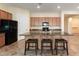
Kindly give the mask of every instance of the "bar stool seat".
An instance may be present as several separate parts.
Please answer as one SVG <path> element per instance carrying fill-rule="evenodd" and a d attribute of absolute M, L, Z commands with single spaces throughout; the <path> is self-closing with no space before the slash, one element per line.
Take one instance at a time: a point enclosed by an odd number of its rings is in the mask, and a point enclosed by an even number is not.
<path fill-rule="evenodd" d="M 29 40 L 25 41 L 25 48 L 24 55 L 26 55 L 26 50 L 30 50 L 30 47 L 34 47 L 35 48 L 35 52 L 37 56 L 38 44 L 38 39 L 27 39 Z M 36 45 L 29 45 L 31 44 L 35 43 L 34 44 Z"/>
<path fill-rule="evenodd" d="M 68 56 L 68 44 L 67 40 L 63 39 L 55 39 L 55 44 L 56 56 L 58 54 L 58 50 L 60 49 L 57 48 L 62 48 L 62 50 L 66 50 Z"/>
<path fill-rule="evenodd" d="M 42 39 L 42 41 L 40 42 L 45 43 L 52 43 L 52 40 L 50 39 Z"/>
<path fill-rule="evenodd" d="M 44 47 L 49 47 L 52 52 L 53 55 L 53 52 L 52 41 L 51 39 L 42 39 L 41 42 L 41 56 L 44 50 Z M 49 46 L 47 45 L 43 45 L 45 44 L 49 44 L 47 43 L 51 44 Z"/>

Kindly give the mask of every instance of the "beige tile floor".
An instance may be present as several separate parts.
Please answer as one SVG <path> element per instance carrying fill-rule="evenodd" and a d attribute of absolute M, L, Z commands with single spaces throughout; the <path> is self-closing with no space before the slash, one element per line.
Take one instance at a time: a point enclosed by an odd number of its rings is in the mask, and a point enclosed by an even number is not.
<path fill-rule="evenodd" d="M 24 39 L 19 41 L 18 41 L 10 45 L 1 47 L 0 50 L 0 56 L 23 56 L 24 54 L 24 48 L 25 40 Z M 73 35 L 75 36 L 64 36 L 62 37 L 68 40 L 68 46 L 69 52 L 69 56 L 79 56 L 79 36 L 77 35 Z M 56 38 L 58 37 L 54 37 L 54 39 Z"/>

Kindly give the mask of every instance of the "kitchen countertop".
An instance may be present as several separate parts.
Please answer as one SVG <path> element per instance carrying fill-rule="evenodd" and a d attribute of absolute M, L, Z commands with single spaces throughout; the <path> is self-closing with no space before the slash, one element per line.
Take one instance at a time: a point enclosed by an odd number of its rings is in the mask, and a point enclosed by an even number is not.
<path fill-rule="evenodd" d="M 56 36 L 56 35 L 61 36 L 74 36 L 74 34 L 70 34 L 64 33 L 66 34 L 54 33 L 47 33 L 43 32 L 45 33 L 41 32 L 40 33 L 38 32 L 39 33 L 31 32 L 29 33 L 24 33 L 19 35 L 21 36 L 25 36 L 36 35 L 45 35 Z"/>

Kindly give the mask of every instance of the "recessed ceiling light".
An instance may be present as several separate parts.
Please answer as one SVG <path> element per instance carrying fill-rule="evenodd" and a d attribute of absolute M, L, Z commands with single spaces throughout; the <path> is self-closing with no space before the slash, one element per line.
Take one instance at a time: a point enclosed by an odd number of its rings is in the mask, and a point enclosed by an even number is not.
<path fill-rule="evenodd" d="M 40 5 L 37 5 L 38 10 L 40 7 Z"/>
<path fill-rule="evenodd" d="M 79 9 L 79 5 L 77 8 Z"/>
<path fill-rule="evenodd" d="M 38 10 L 40 8 L 42 4 L 40 3 L 38 3 L 37 6 Z"/>
<path fill-rule="evenodd" d="M 56 7 L 59 9 L 62 7 L 58 6 Z"/>

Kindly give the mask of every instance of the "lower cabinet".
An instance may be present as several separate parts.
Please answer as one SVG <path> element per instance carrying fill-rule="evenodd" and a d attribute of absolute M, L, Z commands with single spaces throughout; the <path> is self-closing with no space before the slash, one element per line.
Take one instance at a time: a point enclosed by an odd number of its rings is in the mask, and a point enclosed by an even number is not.
<path fill-rule="evenodd" d="M 4 33 L 0 33 L 0 47 L 4 46 L 5 44 L 5 34 Z"/>

